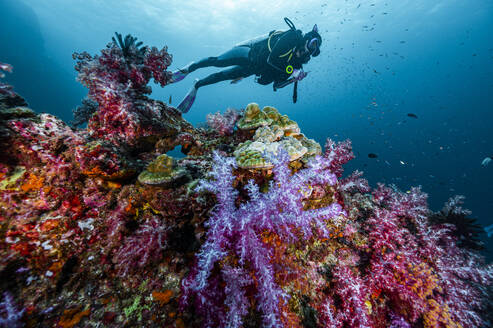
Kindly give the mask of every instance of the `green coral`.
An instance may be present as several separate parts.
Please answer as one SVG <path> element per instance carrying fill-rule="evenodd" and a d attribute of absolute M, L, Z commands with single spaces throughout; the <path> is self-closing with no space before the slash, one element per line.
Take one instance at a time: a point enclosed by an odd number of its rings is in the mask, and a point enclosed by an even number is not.
<path fill-rule="evenodd" d="M 272 121 L 264 112 L 260 110 L 258 104 L 254 103 L 250 103 L 247 107 L 245 111 L 245 115 L 237 122 L 238 129 L 245 130 L 249 130 L 257 128 L 262 126 L 271 125 Z"/>
<path fill-rule="evenodd" d="M 280 114 L 276 108 L 269 106 L 265 106 L 262 110 L 267 116 L 269 118 L 274 122 L 278 121 L 280 117 Z"/>
<path fill-rule="evenodd" d="M 301 142 L 292 137 L 286 137 L 277 142 L 271 142 L 253 141 L 249 140 L 244 143 L 240 144 L 234 153 L 237 163 L 240 168 L 251 169 L 269 168 L 273 167 L 273 164 L 265 159 L 263 155 L 265 153 L 272 153 L 277 154 L 277 153 L 281 147 L 288 152 L 292 161 L 301 157 L 308 151 L 301 143 Z"/>
<path fill-rule="evenodd" d="M 321 155 L 322 151 L 321 145 L 314 140 L 315 139 L 310 139 L 306 138 L 302 133 L 299 138 L 297 138 L 301 143 L 303 146 L 307 148 L 307 153 L 306 151 L 305 157 L 307 157 L 317 155 Z"/>
<path fill-rule="evenodd" d="M 301 133 L 300 132 L 300 129 L 297 123 L 289 118 L 287 115 L 280 115 L 279 119 L 273 123 L 278 126 L 284 131 L 286 137 L 287 136 Z"/>
<path fill-rule="evenodd" d="M 253 138 L 255 140 L 257 140 L 263 142 L 273 142 L 278 140 L 284 135 L 284 131 L 278 126 L 276 125 L 274 126 L 267 126 L 261 127 L 257 129 Z"/>
<path fill-rule="evenodd" d="M 126 307 L 123 309 L 126 317 L 128 318 L 135 312 L 142 309 L 140 308 L 142 308 L 140 304 L 141 300 L 141 295 L 137 295 L 134 300 L 132 304 L 130 306 Z M 141 312 L 140 310 L 139 312 Z"/>
<path fill-rule="evenodd" d="M 173 158 L 165 154 L 162 154 L 153 161 L 148 166 L 138 177 L 138 181 L 143 184 L 157 186 L 166 186 L 180 179 L 185 177 L 187 175 L 187 171 L 182 168 L 177 166 Z"/>
<path fill-rule="evenodd" d="M 21 166 L 16 166 L 12 173 L 8 176 L 0 180 L 0 190 L 18 190 L 15 186 L 16 182 L 23 176 L 26 171 L 25 167 Z"/>
<path fill-rule="evenodd" d="M 8 120 L 9 119 L 30 118 L 34 118 L 37 114 L 32 110 L 30 108 L 21 106 L 9 108 L 4 108 L 0 106 L 0 119 Z"/>

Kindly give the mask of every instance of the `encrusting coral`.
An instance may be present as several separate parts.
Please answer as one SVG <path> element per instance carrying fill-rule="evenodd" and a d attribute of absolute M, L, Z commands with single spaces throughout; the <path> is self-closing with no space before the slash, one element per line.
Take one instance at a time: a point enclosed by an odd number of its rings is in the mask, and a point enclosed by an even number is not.
<path fill-rule="evenodd" d="M 156 186 L 168 186 L 177 181 L 184 178 L 187 174 L 187 172 L 184 168 L 177 166 L 173 158 L 165 154 L 163 154 L 158 156 L 155 160 L 150 163 L 144 171 L 140 173 L 138 177 L 138 181 L 144 184 Z"/>
<path fill-rule="evenodd" d="M 118 35 L 97 57 L 86 53 L 74 54 L 80 81 L 88 88 L 92 106 L 87 129 L 73 129 L 52 115 L 35 113 L 10 86 L 0 85 L 0 283 L 3 299 L 0 305 L 0 326 L 57 327 L 91 326 L 126 327 L 358 327 L 484 327 L 493 325 L 488 313 L 492 297 L 493 265 L 485 265 L 477 235 L 477 227 L 462 206 L 462 197 L 451 198 L 442 211 L 434 214 L 427 208 L 427 195 L 415 187 L 405 193 L 392 186 L 380 184 L 372 189 L 359 170 L 343 178 L 343 166 L 354 157 L 350 141 L 336 142 L 328 138 L 324 148 L 303 134 L 296 123 L 272 107 L 249 104 L 244 111 L 233 110 L 208 116 L 209 127 L 194 128 L 172 107 L 146 96 L 151 92 L 147 84 L 152 78 L 163 87 L 169 82 L 171 57 L 166 50 L 142 46 L 134 37 Z M 165 153 L 179 146 L 186 157 L 174 159 Z M 0 69 L 11 69 L 0 63 Z"/>

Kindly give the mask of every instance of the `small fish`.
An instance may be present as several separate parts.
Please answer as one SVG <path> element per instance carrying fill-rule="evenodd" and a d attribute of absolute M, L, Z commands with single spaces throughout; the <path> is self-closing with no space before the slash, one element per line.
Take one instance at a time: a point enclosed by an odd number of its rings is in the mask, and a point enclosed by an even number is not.
<path fill-rule="evenodd" d="M 399 42 L 401 43 L 402 44 L 406 43 L 407 42 L 403 40 Z"/>
<path fill-rule="evenodd" d="M 375 159 L 373 158 L 378 158 L 378 155 L 374 153 L 369 153 L 368 156 L 370 158 Z"/>
<path fill-rule="evenodd" d="M 416 114 L 412 113 L 408 113 L 407 116 L 413 118 L 417 119 L 418 117 Z"/>
<path fill-rule="evenodd" d="M 484 228 L 484 229 L 487 234 L 488 238 L 490 238 L 493 234 L 493 224 L 491 225 L 490 225 Z"/>
<path fill-rule="evenodd" d="M 171 106 L 172 102 L 172 97 L 170 94 L 169 99 L 169 103 Z"/>
<path fill-rule="evenodd" d="M 482 166 L 484 167 L 488 166 L 493 159 L 490 157 L 486 157 L 486 159 L 485 157 L 481 163 Z"/>
<path fill-rule="evenodd" d="M 407 164 L 403 161 L 401 160 L 399 161 L 401 165 L 403 165 Z"/>

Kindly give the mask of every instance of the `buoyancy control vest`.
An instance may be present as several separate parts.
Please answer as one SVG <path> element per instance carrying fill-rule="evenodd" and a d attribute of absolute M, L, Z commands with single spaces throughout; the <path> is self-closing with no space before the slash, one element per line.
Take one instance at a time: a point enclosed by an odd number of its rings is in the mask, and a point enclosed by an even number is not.
<path fill-rule="evenodd" d="M 287 18 L 284 19 L 290 28 L 288 31 L 281 31 L 273 30 L 266 34 L 239 43 L 235 46 L 244 46 L 250 48 L 249 59 L 252 65 L 251 68 L 256 75 L 262 77 L 258 82 L 262 84 L 267 84 L 275 80 L 282 80 L 290 76 L 287 73 L 279 72 L 267 62 L 267 60 L 278 40 L 283 37 L 287 33 L 292 33 L 296 34 L 296 40 L 302 41 L 302 31 L 295 28 L 293 23 Z M 294 52 L 299 42 L 295 42 L 294 46 L 278 56 L 287 62 L 292 62 L 294 68 L 300 68 L 301 64 L 294 59 Z"/>

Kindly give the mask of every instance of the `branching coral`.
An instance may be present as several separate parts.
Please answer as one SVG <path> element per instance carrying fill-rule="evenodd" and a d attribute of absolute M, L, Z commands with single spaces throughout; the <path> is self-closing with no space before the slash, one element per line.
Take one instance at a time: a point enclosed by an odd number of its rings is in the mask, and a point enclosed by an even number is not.
<path fill-rule="evenodd" d="M 150 262 L 159 260 L 166 245 L 166 228 L 162 223 L 158 217 L 151 217 L 148 220 L 141 224 L 137 231 L 132 235 L 126 238 L 121 248 L 116 253 L 113 260 L 120 274 L 126 275 L 128 273 L 140 268 L 147 266 Z"/>
<path fill-rule="evenodd" d="M 24 314 L 25 309 L 19 310 L 17 309 L 13 299 L 12 295 L 7 292 L 3 293 L 4 301 L 0 303 L 0 327 L 13 328 L 22 327 L 24 324 L 20 322 Z"/>
<path fill-rule="evenodd" d="M 170 74 L 165 70 L 171 64 L 171 57 L 167 52 L 166 46 L 160 50 L 155 47 L 138 48 L 133 37 L 127 36 L 124 41 L 118 38 L 120 47 L 114 42 L 108 44 L 106 49 L 102 50 L 100 55 L 91 56 L 86 52 L 73 54 L 73 58 L 77 61 L 75 68 L 78 73 L 78 80 L 89 89 L 88 97 L 99 104 L 99 110 L 91 116 L 89 123 L 89 129 L 94 136 L 108 139 L 115 142 L 133 143 L 139 137 L 144 137 L 158 133 L 164 129 L 161 109 L 152 102 L 143 101 L 145 95 L 151 93 L 151 88 L 147 85 L 151 79 L 163 86 L 169 82 Z"/>
<path fill-rule="evenodd" d="M 402 193 L 394 189 L 380 185 L 373 193 L 374 202 L 380 206 L 375 209 L 374 216 L 368 220 L 369 246 L 372 255 L 370 263 L 371 286 L 372 294 L 377 295 L 384 294 L 392 300 L 393 306 L 411 322 L 415 322 L 420 317 L 424 318 L 425 327 L 445 326 L 480 327 L 483 323 L 478 314 L 483 307 L 482 298 L 486 296 L 485 286 L 493 282 L 493 266 L 482 267 L 482 262 L 479 254 L 459 248 L 455 244 L 456 239 L 446 225 L 430 225 L 427 216 L 429 212 L 426 206 L 426 195 L 417 188 L 413 188 L 407 193 Z"/>
<path fill-rule="evenodd" d="M 330 164 L 325 158 L 319 156 L 308 163 L 308 168 L 292 175 L 287 165 L 290 156 L 283 150 L 277 156 L 268 159 L 274 163 L 274 178 L 267 193 L 260 193 L 259 187 L 251 181 L 247 186 L 250 201 L 236 208 L 235 200 L 239 193 L 233 188 L 232 168 L 236 167 L 234 159 L 214 155 L 215 165 L 211 173 L 212 181 L 202 181 L 200 189 L 215 192 L 218 203 L 207 224 L 209 228 L 206 241 L 197 255 L 198 259 L 195 268 L 183 284 L 183 304 L 189 304 L 191 295 L 195 295 L 196 308 L 203 309 L 215 304 L 216 313 L 205 322 L 206 327 L 217 323 L 226 327 L 225 317 L 239 318 L 240 314 L 232 312 L 237 310 L 243 313 L 244 309 L 237 306 L 233 307 L 225 314 L 223 308 L 217 304 L 217 290 L 210 294 L 212 281 L 217 278 L 211 275 L 215 264 L 224 261 L 233 256 L 243 270 L 251 271 L 255 278 L 255 297 L 258 303 L 257 309 L 263 314 L 264 325 L 270 327 L 280 326 L 281 317 L 280 308 L 287 300 L 287 296 L 279 287 L 274 278 L 277 271 L 282 269 L 271 264 L 273 253 L 261 240 L 261 232 L 270 231 L 280 236 L 284 240 L 294 242 L 301 236 L 311 238 L 314 226 L 319 234 L 328 238 L 330 233 L 325 226 L 326 221 L 344 213 L 338 203 L 332 203 L 326 207 L 313 210 L 304 211 L 302 201 L 305 194 L 303 190 L 311 184 L 332 185 L 336 183 L 335 175 L 327 169 Z M 232 272 L 222 269 L 221 275 L 226 283 L 233 281 L 228 275 Z M 226 285 L 226 291 L 235 289 Z M 226 299 L 230 299 L 233 295 L 226 295 Z"/>
<path fill-rule="evenodd" d="M 458 247 L 463 247 L 474 250 L 483 250 L 484 248 L 483 242 L 480 240 L 479 235 L 484 231 L 481 225 L 476 223 L 476 219 L 468 217 L 472 214 L 472 212 L 462 207 L 465 197 L 463 196 L 454 196 L 447 201 L 441 211 L 433 214 L 430 218 L 431 222 L 435 224 L 453 224 L 453 233 L 457 240 Z"/>
<path fill-rule="evenodd" d="M 222 136 L 229 135 L 233 134 L 233 129 L 236 123 L 240 117 L 240 112 L 232 108 L 228 108 L 224 114 L 217 112 L 213 114 L 207 114 L 206 119 L 208 125 Z"/>
<path fill-rule="evenodd" d="M 97 111 L 98 107 L 98 103 L 91 99 L 86 97 L 82 101 L 82 105 L 81 105 L 77 107 L 73 111 L 74 118 L 72 122 L 71 123 L 72 126 L 76 127 L 84 124 L 87 123 L 94 113 Z"/>
<path fill-rule="evenodd" d="M 341 177 L 343 170 L 342 166 L 355 157 L 352 151 L 351 141 L 347 140 L 337 143 L 332 140 L 329 137 L 326 142 L 324 155 L 330 163 L 330 169 L 337 177 Z"/>

